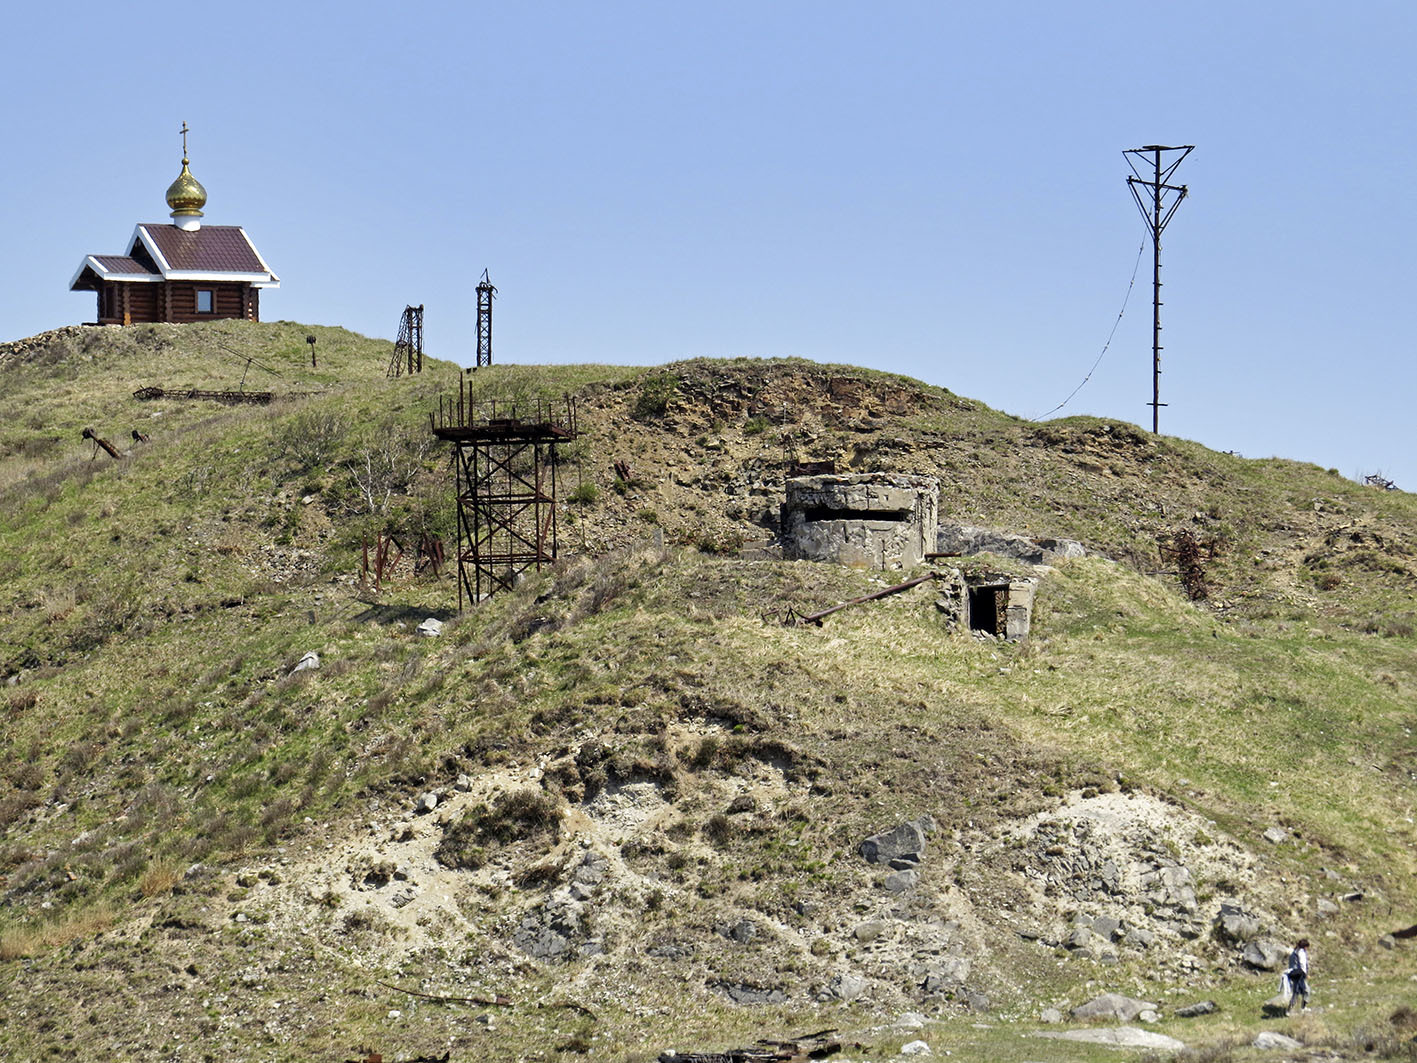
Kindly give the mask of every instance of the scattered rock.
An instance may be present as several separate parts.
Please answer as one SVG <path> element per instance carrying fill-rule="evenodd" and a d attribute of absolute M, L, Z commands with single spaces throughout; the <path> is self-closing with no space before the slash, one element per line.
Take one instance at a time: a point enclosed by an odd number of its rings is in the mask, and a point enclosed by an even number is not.
<path fill-rule="evenodd" d="M 1213 1013 L 1218 1010 L 1217 1004 L 1209 999 L 1179 1008 L 1173 1013 L 1179 1018 L 1191 1018 Z"/>
<path fill-rule="evenodd" d="M 1157 1010 L 1158 1004 L 1143 1001 L 1110 991 L 1072 1009 L 1071 1014 L 1075 1020 L 1116 1019 L 1122 1022 L 1130 1022 L 1137 1018 L 1144 1010 Z"/>
<path fill-rule="evenodd" d="M 757 807 L 756 801 L 751 795 L 743 794 L 733 799 L 726 809 L 726 814 L 736 814 L 747 813 L 755 811 Z"/>
<path fill-rule="evenodd" d="M 1326 898 L 1319 898 L 1317 902 L 1317 911 L 1320 916 L 1328 916 L 1336 914 L 1340 911 L 1339 905 Z"/>
<path fill-rule="evenodd" d="M 923 854 L 925 847 L 924 833 L 916 823 L 904 823 L 890 831 L 868 837 L 860 845 L 859 850 L 862 857 L 871 863 L 888 863 L 893 860 L 913 855 L 918 861 Z"/>
<path fill-rule="evenodd" d="M 1278 844 L 1283 842 L 1288 839 L 1289 833 L 1284 829 L 1278 826 L 1272 826 L 1263 833 L 1263 838 L 1273 844 Z"/>
<path fill-rule="evenodd" d="M 752 986 L 745 983 L 719 983 L 718 986 L 733 1002 L 741 1004 L 774 1004 L 785 1003 L 788 998 L 782 989 L 774 987 L 765 988 Z"/>
<path fill-rule="evenodd" d="M 1384 934 L 1377 939 L 1379 944 L 1386 949 L 1392 950 L 1396 948 L 1396 938 L 1391 934 Z"/>
<path fill-rule="evenodd" d="M 858 925 L 853 931 L 853 935 L 857 941 L 864 944 L 877 940 L 886 931 L 886 924 L 878 920 L 871 920 Z"/>
<path fill-rule="evenodd" d="M 416 629 L 416 634 L 421 637 L 437 637 L 442 634 L 443 626 L 443 622 L 434 617 L 427 617 Z"/>
<path fill-rule="evenodd" d="M 1262 1050 L 1294 1050 L 1303 1047 L 1303 1042 L 1273 1031 L 1261 1031 L 1252 1042 L 1252 1047 Z"/>
<path fill-rule="evenodd" d="M 430 791 L 420 795 L 415 803 L 415 812 L 419 814 L 425 814 L 434 810 L 438 804 L 439 798 L 438 793 Z"/>
<path fill-rule="evenodd" d="M 919 873 L 913 870 L 891 872 L 884 881 L 885 888 L 894 893 L 901 893 L 915 886 L 918 881 Z"/>
<path fill-rule="evenodd" d="M 466 793 L 471 791 L 473 783 L 471 776 L 464 774 L 460 774 L 457 779 L 454 785 L 455 790 L 462 793 Z"/>
<path fill-rule="evenodd" d="M 851 972 L 841 972 L 834 977 L 820 996 L 821 1000 L 832 1000 L 849 1001 L 854 1000 L 864 993 L 869 984 L 865 978 Z"/>
<path fill-rule="evenodd" d="M 956 956 L 944 958 L 928 970 L 919 988 L 927 995 L 939 993 L 958 986 L 967 980 L 971 971 L 971 963 L 967 957 Z"/>
<path fill-rule="evenodd" d="M 1060 1010 L 1056 1008 L 1049 1007 L 1044 1009 L 1040 1014 L 1039 1018 L 1041 1022 L 1048 1024 L 1057 1024 L 1063 1022 L 1063 1016 Z"/>
<path fill-rule="evenodd" d="M 720 924 L 714 927 L 716 933 L 725 938 L 740 944 L 746 944 L 752 941 L 757 933 L 757 927 L 751 920 L 744 918 L 733 924 Z"/>
<path fill-rule="evenodd" d="M 922 1040 L 916 1040 L 907 1043 L 902 1046 L 900 1050 L 900 1055 L 907 1056 L 913 1056 L 920 1055 L 927 1056 L 933 1054 L 929 1044 Z"/>

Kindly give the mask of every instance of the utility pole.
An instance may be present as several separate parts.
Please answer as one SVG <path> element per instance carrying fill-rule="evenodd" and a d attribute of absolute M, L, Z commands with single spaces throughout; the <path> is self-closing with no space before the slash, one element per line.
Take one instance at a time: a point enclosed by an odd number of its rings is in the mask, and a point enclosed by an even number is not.
<path fill-rule="evenodd" d="M 490 366 L 492 362 L 492 302 L 497 290 L 490 282 L 488 272 L 485 268 L 481 281 L 476 288 L 478 312 L 477 323 L 477 356 L 476 367 Z"/>
<path fill-rule="evenodd" d="M 1153 271 L 1153 389 L 1153 433 L 1159 432 L 1159 409 L 1163 404 L 1159 398 L 1160 354 L 1162 347 L 1160 343 L 1161 235 L 1187 192 L 1187 186 L 1169 184 L 1170 179 L 1183 159 L 1193 150 L 1194 146 L 1173 147 L 1151 145 L 1124 151 L 1124 156 L 1133 172 L 1127 183 L 1151 235 L 1154 250 Z M 1180 153 L 1163 165 L 1165 153 Z"/>

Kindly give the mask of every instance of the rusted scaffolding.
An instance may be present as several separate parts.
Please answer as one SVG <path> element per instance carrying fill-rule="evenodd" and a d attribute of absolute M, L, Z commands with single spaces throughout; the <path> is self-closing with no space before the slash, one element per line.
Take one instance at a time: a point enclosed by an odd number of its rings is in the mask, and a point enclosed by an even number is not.
<path fill-rule="evenodd" d="M 477 368 L 492 365 L 492 302 L 497 290 L 491 283 L 485 268 L 482 277 L 476 289 L 478 310 L 477 315 Z"/>
<path fill-rule="evenodd" d="M 398 377 L 406 370 L 407 374 L 421 373 L 423 366 L 423 329 L 424 307 L 420 303 L 419 307 L 406 306 L 402 314 L 400 328 L 386 376 L 392 378 Z"/>
<path fill-rule="evenodd" d="M 578 435 L 574 399 L 474 400 L 461 378 L 457 398 L 441 398 L 437 412 L 430 414 L 430 426 L 435 437 L 454 444 L 453 463 L 458 522 L 457 559 L 460 609 L 500 590 L 510 589 L 521 572 L 552 563 L 557 555 L 557 445 L 573 440 Z"/>

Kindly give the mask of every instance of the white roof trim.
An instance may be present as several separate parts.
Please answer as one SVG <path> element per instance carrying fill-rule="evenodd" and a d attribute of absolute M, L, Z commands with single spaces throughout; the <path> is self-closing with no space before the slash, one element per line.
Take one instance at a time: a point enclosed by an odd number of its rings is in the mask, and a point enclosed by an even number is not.
<path fill-rule="evenodd" d="M 131 251 L 134 245 L 140 240 L 151 256 L 161 272 L 165 277 L 171 273 L 171 267 L 155 243 L 149 235 L 145 224 L 139 223 L 135 228 L 133 236 L 129 246 L 131 256 Z"/>
<path fill-rule="evenodd" d="M 100 280 L 117 279 L 123 282 L 140 283 L 161 283 L 164 278 L 160 275 L 148 273 L 136 274 L 124 272 L 113 272 L 107 269 L 97 260 L 98 256 L 89 255 L 84 260 L 71 278 L 69 288 L 71 292 L 85 270 L 92 270 Z"/>
<path fill-rule="evenodd" d="M 279 278 L 275 275 L 245 231 L 243 227 L 239 226 L 237 227 L 253 253 L 272 280 L 278 287 Z"/>

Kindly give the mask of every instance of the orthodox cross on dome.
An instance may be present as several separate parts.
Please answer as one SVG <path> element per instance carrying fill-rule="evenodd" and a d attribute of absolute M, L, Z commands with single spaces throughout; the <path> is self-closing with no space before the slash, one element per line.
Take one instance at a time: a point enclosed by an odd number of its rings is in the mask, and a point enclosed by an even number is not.
<path fill-rule="evenodd" d="M 187 161 L 188 150 L 187 147 L 187 135 L 189 131 L 187 124 L 184 119 L 180 132 L 183 142 L 183 152 L 184 162 Z"/>

